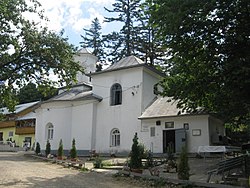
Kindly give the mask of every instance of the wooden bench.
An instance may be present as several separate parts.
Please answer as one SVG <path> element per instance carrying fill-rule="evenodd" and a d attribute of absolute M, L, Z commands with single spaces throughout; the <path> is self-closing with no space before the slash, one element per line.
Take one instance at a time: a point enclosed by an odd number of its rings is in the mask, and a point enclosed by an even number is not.
<path fill-rule="evenodd" d="M 243 168 L 243 167 L 245 163 L 245 159 L 246 155 L 242 155 L 240 156 L 228 159 L 221 161 L 216 164 L 217 168 L 207 172 L 208 174 L 207 183 L 209 183 L 212 174 L 222 174 L 222 177 L 224 180 L 225 176 L 224 172 L 229 172 L 230 174 L 230 170 L 236 169 L 239 168 Z"/>

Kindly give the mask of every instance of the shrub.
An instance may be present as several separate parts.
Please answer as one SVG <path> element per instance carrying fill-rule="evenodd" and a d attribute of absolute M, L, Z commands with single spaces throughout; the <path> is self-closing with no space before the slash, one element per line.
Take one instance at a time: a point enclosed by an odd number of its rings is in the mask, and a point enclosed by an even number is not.
<path fill-rule="evenodd" d="M 70 155 L 71 159 L 76 159 L 77 157 L 77 153 L 75 144 L 75 140 L 73 137 L 72 143 L 72 147 L 70 151 Z"/>
<path fill-rule="evenodd" d="M 190 177 L 189 170 L 190 170 L 188 162 L 188 158 L 187 154 L 186 147 L 183 147 L 180 155 L 178 166 L 178 178 L 182 180 L 189 180 L 189 175 Z"/>
<path fill-rule="evenodd" d="M 133 139 L 133 143 L 132 148 L 130 154 L 130 165 L 129 163 L 130 168 L 135 169 L 141 168 L 142 166 L 142 154 L 143 156 L 142 150 L 139 145 L 138 143 L 138 139 L 137 134 L 136 132 Z"/>
<path fill-rule="evenodd" d="M 40 145 L 37 141 L 36 146 L 35 152 L 37 155 L 42 152 L 41 151 Z"/>
<path fill-rule="evenodd" d="M 94 163 L 93 163 L 95 168 L 99 168 L 103 167 L 103 163 L 101 162 L 103 162 L 102 158 L 98 157 L 96 157 L 94 161 Z"/>
<path fill-rule="evenodd" d="M 50 154 L 51 150 L 51 146 L 49 140 L 47 140 L 46 148 L 45 151 L 46 157 Z"/>
<path fill-rule="evenodd" d="M 60 139 L 59 146 L 57 153 L 58 157 L 62 157 L 63 155 L 63 146 L 62 139 Z"/>

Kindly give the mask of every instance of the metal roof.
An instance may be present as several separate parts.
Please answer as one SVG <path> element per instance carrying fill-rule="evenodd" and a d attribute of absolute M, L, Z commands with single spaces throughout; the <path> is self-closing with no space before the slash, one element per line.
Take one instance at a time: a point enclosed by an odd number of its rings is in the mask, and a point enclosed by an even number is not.
<path fill-rule="evenodd" d="M 0 113 L 2 113 L 6 115 L 7 114 L 11 114 L 16 113 L 16 114 L 22 111 L 32 107 L 39 103 L 41 101 L 35 101 L 37 102 L 32 102 L 18 105 L 15 107 L 15 111 L 14 112 L 10 112 L 7 107 L 2 108 L 0 109 Z"/>
<path fill-rule="evenodd" d="M 134 67 L 141 67 L 141 66 L 145 67 L 150 70 L 162 76 L 164 76 L 164 74 L 155 68 L 156 67 L 151 66 L 144 62 L 140 59 L 132 55 L 133 56 L 126 57 L 122 59 L 116 63 L 113 64 L 109 67 L 102 71 L 92 73 L 86 75 L 95 75 L 108 72 L 115 71 L 119 70 L 126 69 Z"/>
<path fill-rule="evenodd" d="M 168 97 L 160 97 L 156 99 L 155 100 L 144 112 L 139 118 L 140 119 L 158 118 L 160 117 L 175 116 L 180 115 L 181 109 L 178 109 L 177 106 L 177 101 L 175 101 Z M 185 112 L 181 115 L 186 114 L 186 112 Z"/>
<path fill-rule="evenodd" d="M 99 101 L 103 100 L 102 99 L 102 97 L 96 95 L 91 91 L 84 91 L 80 89 L 71 89 L 69 90 L 64 92 L 42 103 L 47 103 L 53 101 L 66 101 L 83 100 L 88 100 L 95 99 Z"/>

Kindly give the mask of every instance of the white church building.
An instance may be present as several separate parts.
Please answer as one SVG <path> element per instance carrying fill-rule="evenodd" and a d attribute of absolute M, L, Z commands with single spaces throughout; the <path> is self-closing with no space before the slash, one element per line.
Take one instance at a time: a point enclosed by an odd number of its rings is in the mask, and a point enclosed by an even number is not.
<path fill-rule="evenodd" d="M 218 119 L 209 114 L 196 114 L 180 113 L 176 106 L 176 102 L 172 101 L 168 98 L 164 98 L 157 96 L 154 92 L 154 85 L 164 76 L 161 72 L 134 56 L 127 57 L 112 65 L 108 68 L 99 72 L 95 72 L 95 65 L 98 59 L 90 53 L 86 49 L 82 49 L 77 59 L 85 68 L 87 75 L 78 74 L 78 83 L 70 89 L 61 89 L 58 95 L 46 101 L 41 103 L 40 107 L 36 109 L 36 142 L 39 142 L 42 150 L 44 150 L 48 139 L 51 145 L 52 152 L 56 153 L 58 148 L 60 139 L 62 139 L 65 151 L 69 151 L 71 147 L 72 139 L 76 139 L 76 147 L 79 155 L 89 154 L 89 151 L 95 150 L 97 153 L 114 154 L 126 154 L 131 150 L 132 142 L 135 133 L 137 132 L 139 140 L 148 149 L 155 153 L 164 153 L 169 142 L 173 142 L 175 152 L 179 152 L 181 147 L 185 144 L 188 148 L 188 152 L 193 153 L 197 152 L 198 147 L 202 145 L 212 145 L 218 142 L 218 135 L 224 135 L 223 123 Z"/>

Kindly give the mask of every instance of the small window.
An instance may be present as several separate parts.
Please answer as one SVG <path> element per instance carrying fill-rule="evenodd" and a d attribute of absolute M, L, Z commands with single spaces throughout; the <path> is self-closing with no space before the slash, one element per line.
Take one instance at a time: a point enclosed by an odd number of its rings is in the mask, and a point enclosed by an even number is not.
<path fill-rule="evenodd" d="M 54 131 L 54 127 L 50 122 L 49 124 L 48 122 L 46 131 L 47 133 L 47 137 L 46 135 L 47 139 L 46 137 L 47 140 L 52 140 L 53 138 Z"/>
<path fill-rule="evenodd" d="M 150 136 L 153 137 L 155 136 L 155 127 L 150 127 Z"/>
<path fill-rule="evenodd" d="M 113 129 L 111 132 L 111 147 L 120 146 L 120 131 L 117 129 Z"/>
<path fill-rule="evenodd" d="M 9 137 L 13 137 L 13 131 L 10 131 L 9 133 Z"/>
<path fill-rule="evenodd" d="M 111 106 L 118 105 L 122 104 L 122 88 L 120 84 L 117 83 L 115 84 L 111 87 L 110 96 L 110 104 Z"/>
<path fill-rule="evenodd" d="M 156 126 L 160 126 L 161 125 L 161 121 L 159 120 L 157 121 L 156 122 Z"/>
<path fill-rule="evenodd" d="M 165 128 L 174 128 L 174 122 L 165 122 Z"/>
<path fill-rule="evenodd" d="M 189 130 L 189 123 L 185 123 L 184 122 L 183 127 L 185 130 Z"/>

